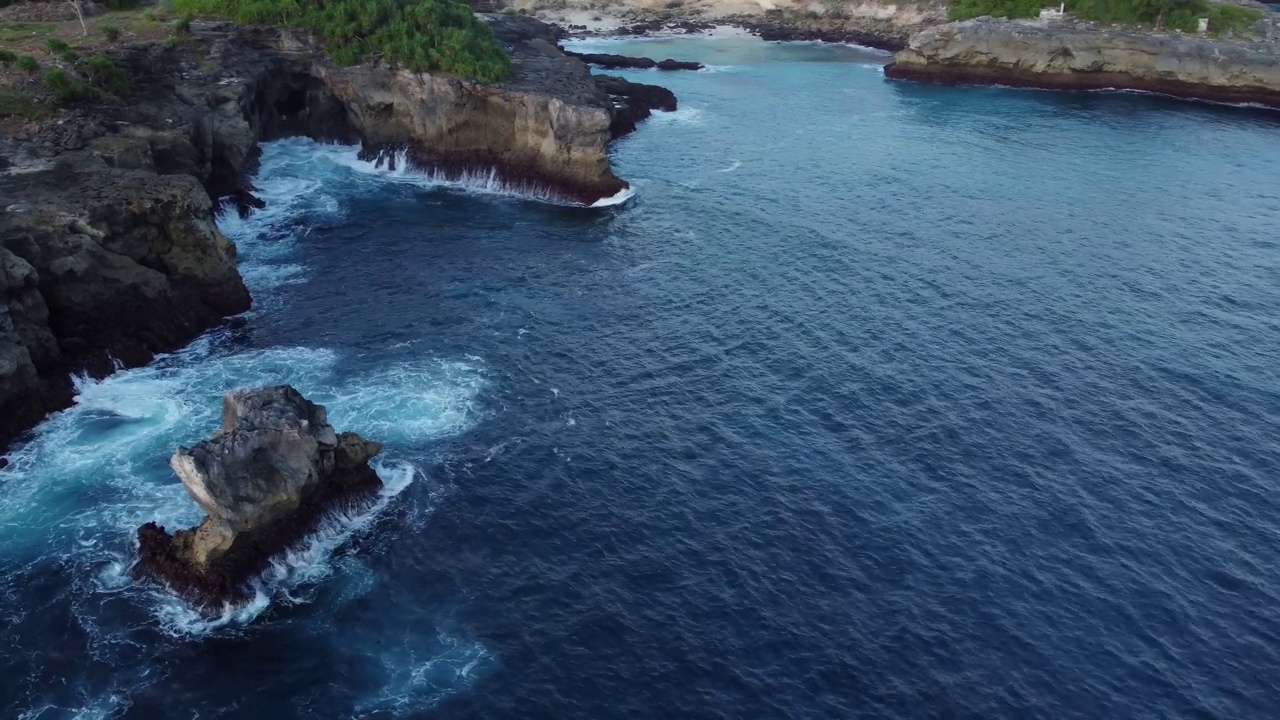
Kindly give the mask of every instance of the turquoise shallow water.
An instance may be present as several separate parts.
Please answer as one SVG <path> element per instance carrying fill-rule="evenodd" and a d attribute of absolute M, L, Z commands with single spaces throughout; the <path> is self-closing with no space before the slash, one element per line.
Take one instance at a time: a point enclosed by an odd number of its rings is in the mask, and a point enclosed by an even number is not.
<path fill-rule="evenodd" d="M 615 146 L 614 167 L 637 188 L 627 205 L 601 210 L 566 208 L 369 168 L 349 149 L 293 140 L 267 146 L 259 183 L 269 208 L 245 220 L 223 217 L 258 303 L 250 315 L 153 366 L 83 385 L 80 405 L 44 424 L 0 474 L 0 587 L 5 645 L 0 651 L 0 715 L 22 717 L 725 717 L 1269 718 L 1280 704 L 1280 437 L 1280 194 L 1274 189 L 1280 115 L 1133 95 L 934 88 L 885 82 L 882 55 L 855 48 L 728 39 L 591 41 L 593 49 L 708 62 L 708 73 L 630 72 L 627 77 L 670 85 L 682 102 Z M 261 580 L 256 601 L 210 621 L 126 577 L 134 528 L 147 520 L 192 523 L 197 515 L 164 463 L 173 446 L 205 436 L 216 424 L 218 394 L 231 387 L 289 381 L 329 408 L 334 425 L 385 440 L 387 493 L 374 513 L 336 521 Z"/>

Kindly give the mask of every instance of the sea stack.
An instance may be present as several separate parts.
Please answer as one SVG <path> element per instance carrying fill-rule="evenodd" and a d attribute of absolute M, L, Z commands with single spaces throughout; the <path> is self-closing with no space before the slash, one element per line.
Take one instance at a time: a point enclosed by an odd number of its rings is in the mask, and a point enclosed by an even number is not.
<path fill-rule="evenodd" d="M 216 608 L 246 599 L 248 582 L 265 570 L 272 558 L 312 532 L 327 512 L 367 504 L 383 483 L 367 463 L 382 447 L 349 432 L 338 434 L 328 422 L 325 408 L 307 400 L 294 388 L 286 385 L 230 392 L 224 398 L 221 428 L 213 437 L 190 448 L 179 447 L 169 462 L 196 503 L 208 514 L 198 526 L 170 534 L 152 521 L 138 529 L 139 555 L 134 574 L 162 582 L 197 607 Z"/>

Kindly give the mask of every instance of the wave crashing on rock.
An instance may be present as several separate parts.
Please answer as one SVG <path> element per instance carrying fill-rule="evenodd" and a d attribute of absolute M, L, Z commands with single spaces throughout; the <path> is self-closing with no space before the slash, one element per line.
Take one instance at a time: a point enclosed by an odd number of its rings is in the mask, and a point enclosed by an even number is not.
<path fill-rule="evenodd" d="M 268 568 L 272 558 L 313 532 L 329 512 L 372 503 L 383 482 L 368 464 L 382 446 L 350 432 L 338 434 L 328 422 L 325 408 L 309 401 L 289 385 L 230 392 L 224 398 L 221 429 L 210 439 L 176 451 L 169 462 L 194 500 L 207 513 L 200 525 L 171 534 L 152 521 L 138 529 L 138 558 L 133 574 L 161 582 L 198 608 L 212 610 L 249 599 L 249 582 Z"/>

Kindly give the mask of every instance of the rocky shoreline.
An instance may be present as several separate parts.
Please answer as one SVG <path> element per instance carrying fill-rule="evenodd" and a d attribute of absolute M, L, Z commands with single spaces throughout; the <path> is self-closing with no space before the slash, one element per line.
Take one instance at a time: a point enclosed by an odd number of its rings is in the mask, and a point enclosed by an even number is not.
<path fill-rule="evenodd" d="M 942 84 L 991 84 L 1059 90 L 1091 90 L 1120 89 L 1146 91 L 1184 98 L 1227 103 L 1252 103 L 1280 109 L 1280 44 L 1272 41 L 1230 41 L 1173 33 L 1161 33 L 1102 27 L 1092 23 L 1065 21 L 1018 21 L 983 18 L 930 28 L 914 36 L 907 48 L 897 54 L 884 71 L 887 78 Z"/>
<path fill-rule="evenodd" d="M 820 6 L 786 1 L 763 5 L 717 0 L 693 0 L 653 7 L 639 3 L 578 2 L 561 0 L 535 0 L 525 8 L 539 18 L 558 25 L 569 37 L 675 35 L 703 32 L 719 27 L 738 28 L 768 41 L 817 41 L 855 44 L 891 51 L 903 49 L 913 33 L 946 20 L 946 3 L 939 0 L 925 0 L 901 2 L 861 1 L 824 4 Z"/>
<path fill-rule="evenodd" d="M 596 81 L 585 64 L 559 51 L 553 29 L 531 18 L 487 16 L 497 40 L 512 58 L 513 72 L 502 84 L 488 85 L 373 65 L 338 67 L 327 61 L 307 33 L 200 22 L 182 43 L 145 42 L 112 50 L 113 59 L 132 76 L 134 89 L 128 101 L 69 111 L 39 122 L 7 118 L 0 139 L 0 365 L 0 456 L 10 440 L 73 401 L 75 373 L 101 378 L 119 368 L 146 365 L 156 354 L 175 351 L 220 322 L 249 308 L 251 300 L 235 266 L 235 246 L 215 228 L 213 198 L 232 198 L 244 209 L 258 205 L 249 182 L 261 142 L 291 136 L 363 144 L 362 156 L 376 161 L 403 155 L 418 167 L 451 176 L 492 171 L 514 186 L 535 186 L 584 206 L 619 193 L 628 185 L 609 170 L 607 144 L 651 110 L 652 86 Z"/>

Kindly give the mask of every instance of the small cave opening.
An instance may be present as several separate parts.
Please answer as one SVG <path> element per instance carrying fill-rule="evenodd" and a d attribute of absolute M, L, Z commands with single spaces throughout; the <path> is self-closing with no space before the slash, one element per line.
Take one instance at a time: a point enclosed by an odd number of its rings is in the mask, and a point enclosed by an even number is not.
<path fill-rule="evenodd" d="M 304 70 L 279 71 L 267 71 L 260 79 L 255 96 L 253 116 L 258 125 L 258 137 L 263 141 L 295 136 L 303 136 L 322 141 L 356 142 L 359 138 L 344 103 L 335 96 L 323 80 Z"/>

